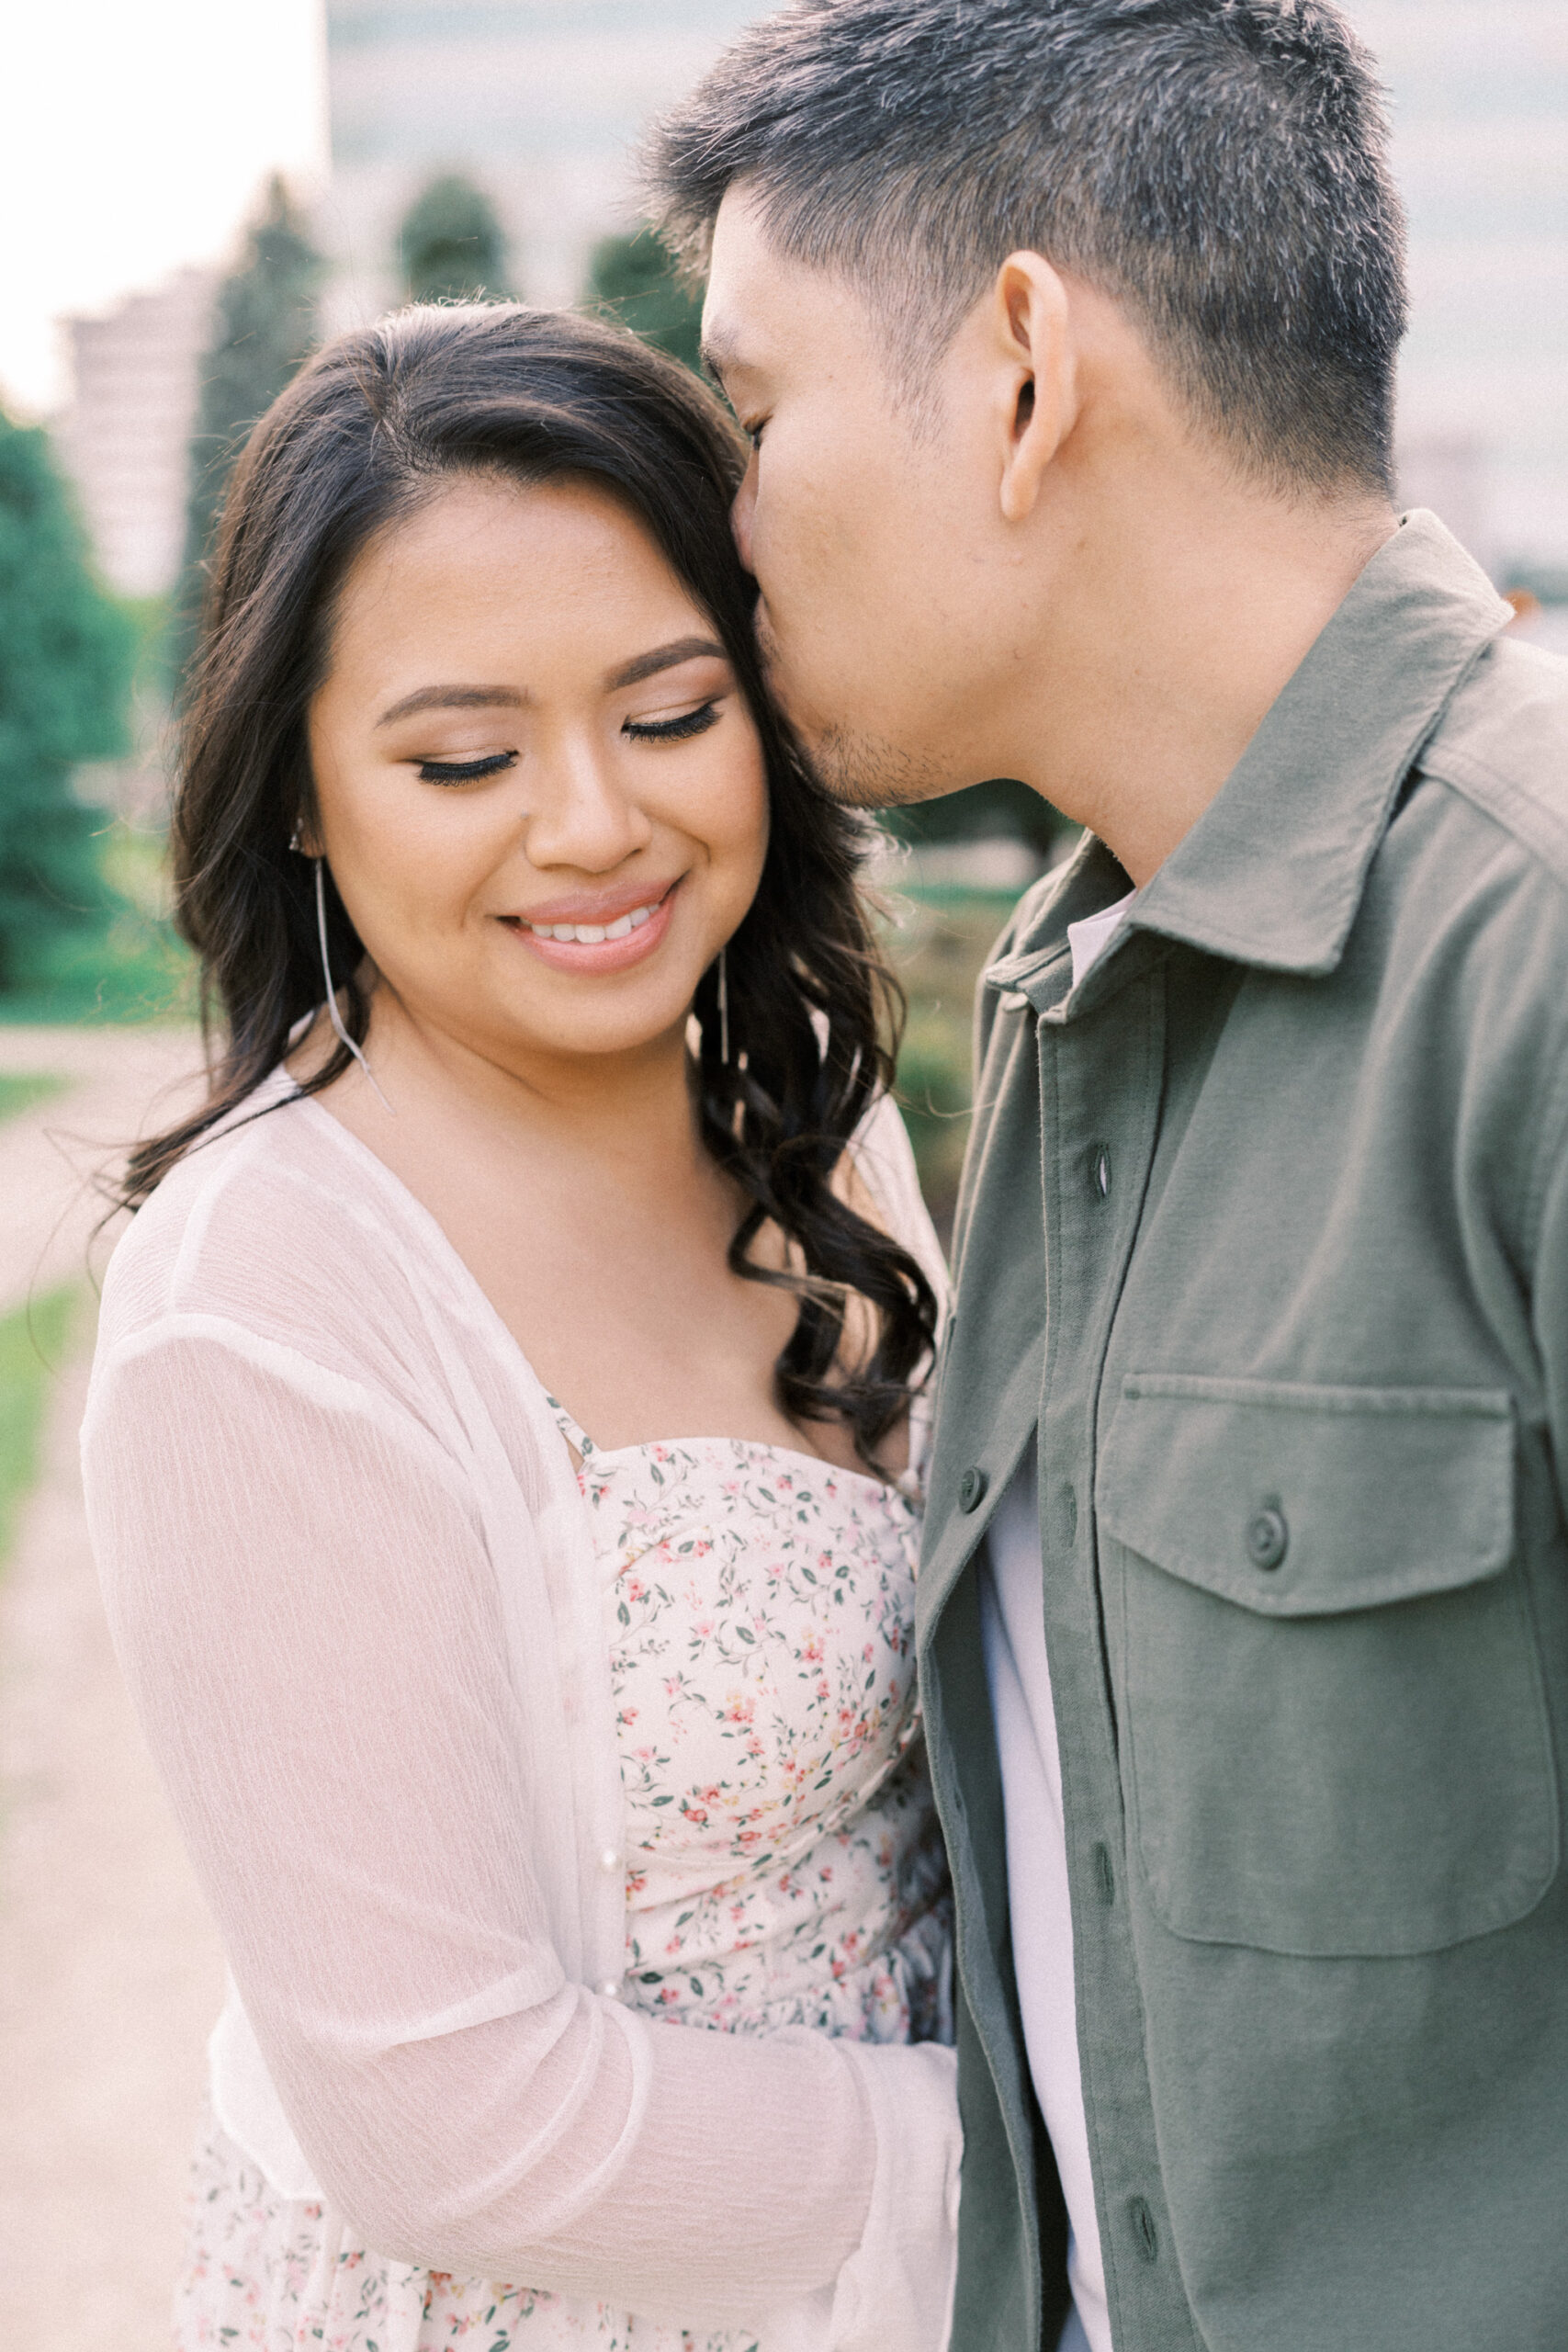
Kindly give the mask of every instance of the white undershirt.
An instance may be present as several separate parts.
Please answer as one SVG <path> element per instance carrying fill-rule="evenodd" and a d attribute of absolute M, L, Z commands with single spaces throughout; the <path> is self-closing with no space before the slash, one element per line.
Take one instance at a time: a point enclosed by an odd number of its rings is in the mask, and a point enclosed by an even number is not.
<path fill-rule="evenodd" d="M 1003 1782 L 1013 1954 L 1026 2050 L 1037 2098 L 1053 2145 L 1070 2223 L 1068 2270 L 1075 2308 L 1060 2340 L 1060 2352 L 1112 2352 L 1078 2060 L 1071 1917 L 1059 1757 L 1044 1631 L 1035 1445 L 1031 1442 L 995 1511 L 981 1575 L 982 1629 Z M 1132 892 L 1115 905 L 1067 927 L 1075 989 L 1109 945 L 1136 896 Z"/>

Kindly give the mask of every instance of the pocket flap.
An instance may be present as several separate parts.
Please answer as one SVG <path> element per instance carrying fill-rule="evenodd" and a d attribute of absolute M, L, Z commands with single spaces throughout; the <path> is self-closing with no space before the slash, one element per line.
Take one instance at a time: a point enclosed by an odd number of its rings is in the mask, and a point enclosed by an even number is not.
<path fill-rule="evenodd" d="M 1506 1390 L 1363 1387 L 1147 1374 L 1127 1375 L 1102 1454 L 1096 1496 L 1100 1526 L 1119 1544 L 1187 1582 L 1259 1612 L 1283 1617 L 1325 1615 L 1461 1588 L 1500 1572 L 1513 1554 L 1514 1432 Z"/>

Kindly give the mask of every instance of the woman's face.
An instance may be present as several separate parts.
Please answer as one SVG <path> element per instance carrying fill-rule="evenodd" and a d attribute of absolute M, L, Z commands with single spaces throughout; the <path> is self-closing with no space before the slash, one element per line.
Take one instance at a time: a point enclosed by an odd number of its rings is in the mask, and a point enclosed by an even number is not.
<path fill-rule="evenodd" d="M 606 492 L 581 481 L 535 487 L 458 478 L 368 544 L 345 576 L 326 680 L 310 705 L 309 734 L 318 813 L 310 851 L 322 854 L 376 969 L 414 1021 L 499 1061 L 632 1051 L 682 1031 L 698 979 L 743 918 L 758 885 L 767 843 L 767 791 L 759 735 L 714 630 L 643 528 Z"/>

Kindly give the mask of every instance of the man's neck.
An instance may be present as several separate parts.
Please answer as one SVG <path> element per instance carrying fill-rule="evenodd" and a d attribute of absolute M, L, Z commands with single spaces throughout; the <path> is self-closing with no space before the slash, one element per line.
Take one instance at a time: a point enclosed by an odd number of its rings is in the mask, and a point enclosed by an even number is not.
<path fill-rule="evenodd" d="M 1371 557 L 1398 526 L 1391 507 L 1379 499 L 1302 508 L 1236 492 L 1216 497 L 1199 478 L 1145 500 L 1131 476 L 1082 537 L 1068 592 L 1049 598 L 1040 661 L 1008 712 L 1008 730 L 1021 749 L 1011 768 L 1063 812 L 1100 837 L 1139 887 L 1149 879 L 1214 799 L 1279 695 Z"/>

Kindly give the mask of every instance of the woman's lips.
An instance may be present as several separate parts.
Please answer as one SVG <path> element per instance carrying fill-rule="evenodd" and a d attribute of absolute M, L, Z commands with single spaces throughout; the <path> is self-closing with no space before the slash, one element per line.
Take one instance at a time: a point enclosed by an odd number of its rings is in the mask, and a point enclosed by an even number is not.
<path fill-rule="evenodd" d="M 550 926 L 552 931 L 570 928 L 572 937 L 550 936 L 523 917 L 502 917 L 504 927 L 537 959 L 559 970 L 582 974 L 614 974 L 630 967 L 655 951 L 668 931 L 679 882 L 670 886 L 657 901 L 644 900 L 618 914 L 609 922 L 596 923 L 584 921 Z M 583 930 L 605 933 L 598 939 L 577 936 Z"/>

